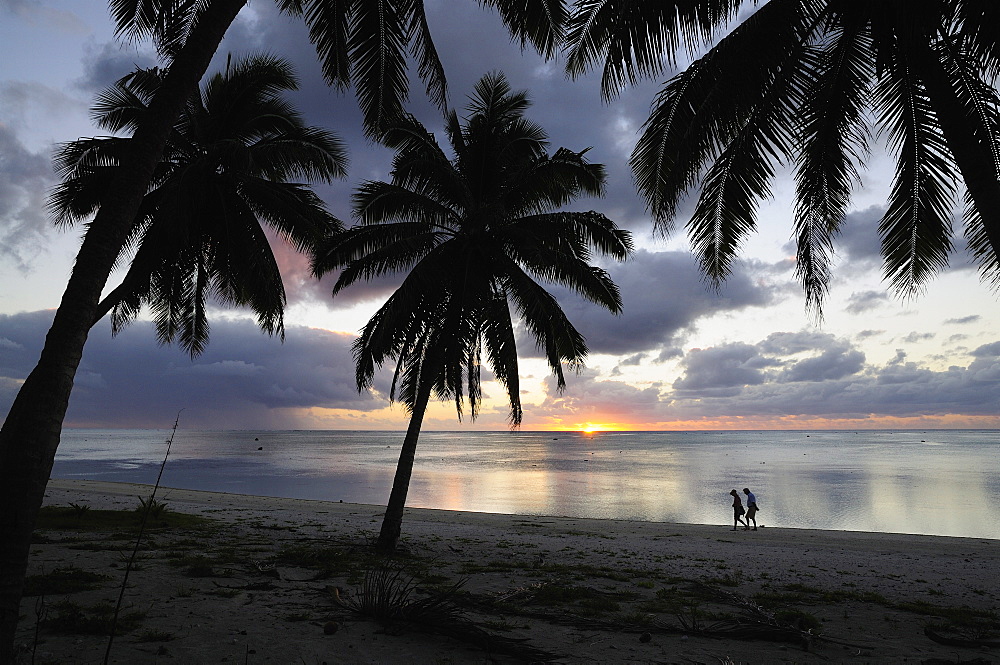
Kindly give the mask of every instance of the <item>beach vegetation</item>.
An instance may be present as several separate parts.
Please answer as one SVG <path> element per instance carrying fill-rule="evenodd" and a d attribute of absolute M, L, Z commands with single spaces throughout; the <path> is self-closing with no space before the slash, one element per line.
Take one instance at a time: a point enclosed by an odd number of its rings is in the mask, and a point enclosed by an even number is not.
<path fill-rule="evenodd" d="M 141 521 L 141 514 L 133 510 L 115 510 L 95 509 L 89 510 L 85 519 L 76 518 L 72 507 L 54 506 L 43 506 L 39 512 L 36 528 L 42 530 L 53 530 L 63 532 L 110 532 L 107 539 L 130 540 L 135 537 L 134 529 L 138 527 Z M 166 512 L 155 522 L 147 525 L 148 529 L 172 530 L 183 529 L 198 529 L 208 527 L 216 522 L 203 516 L 176 512 Z"/>
<path fill-rule="evenodd" d="M 145 513 L 147 519 L 161 519 L 168 509 L 167 504 L 159 501 L 152 496 L 146 498 L 139 496 L 138 498 L 139 504 L 132 510 L 141 515 Z"/>
<path fill-rule="evenodd" d="M 793 626 L 803 631 L 808 630 L 818 631 L 822 625 L 820 620 L 811 613 L 799 609 L 791 608 L 776 610 L 774 616 L 775 620 L 784 625 L 788 625 Z"/>
<path fill-rule="evenodd" d="M 92 506 L 85 504 L 79 504 L 71 502 L 69 504 L 77 518 L 81 518 L 85 517 L 90 510 Z"/>
<path fill-rule="evenodd" d="M 47 573 L 26 576 L 23 595 L 27 597 L 38 596 L 48 596 L 75 593 L 99 588 L 103 582 L 110 580 L 109 576 L 80 569 L 70 565 L 56 568 Z"/>
<path fill-rule="evenodd" d="M 303 542 L 283 545 L 274 556 L 275 562 L 288 566 L 298 566 L 316 571 L 313 579 L 318 580 L 345 575 L 360 578 L 361 571 L 370 563 L 370 556 L 359 548 L 333 546 L 327 543 L 313 543 Z"/>
<path fill-rule="evenodd" d="M 151 629 L 145 629 L 135 636 L 135 641 L 145 643 L 166 642 L 175 639 L 176 635 L 172 632 L 163 630 Z"/>
<path fill-rule="evenodd" d="M 731 572 L 727 572 L 723 576 L 714 578 L 707 579 L 706 582 L 710 584 L 716 584 L 728 587 L 739 587 L 745 580 L 745 575 L 743 569 L 738 569 Z"/>
<path fill-rule="evenodd" d="M 358 614 L 386 624 L 419 624 L 427 626 L 443 626 L 450 623 L 459 624 L 467 623 L 464 612 L 456 601 L 465 582 L 464 578 L 453 585 L 443 588 L 420 588 L 421 582 L 410 574 L 407 569 L 388 560 L 383 560 L 377 565 L 367 569 L 360 587 L 356 592 L 345 599 L 338 594 L 336 598 L 340 599 L 340 603 Z"/>
<path fill-rule="evenodd" d="M 94 540 L 72 539 L 76 541 L 66 545 L 69 549 L 85 551 L 121 551 L 127 547 L 129 543 L 122 539 L 115 539 L 110 538 L 106 539 Z M 60 542 L 65 544 L 69 541 L 63 538 Z"/>
<path fill-rule="evenodd" d="M 503 73 L 491 73 L 477 82 L 462 120 L 454 109 L 445 114 L 445 131 L 451 155 L 415 117 L 401 114 L 379 136 L 383 144 L 396 151 L 389 182 L 366 181 L 354 195 L 354 212 L 360 223 L 345 233 L 332 237 L 317 250 L 313 266 L 317 276 L 340 270 L 332 292 L 335 296 L 356 282 L 405 273 L 401 284 L 365 326 L 354 345 L 357 389 L 370 389 L 379 369 L 390 360 L 396 367 L 388 396 L 401 402 L 411 414 L 376 547 L 390 553 L 397 545 L 421 426 L 431 395 L 453 403 L 461 419 L 467 402 L 471 419 L 477 418 L 482 398 L 481 369 L 486 364 L 508 399 L 510 424 L 517 427 L 523 417 L 513 312 L 546 358 L 559 390 L 565 388 L 565 369 L 580 369 L 588 351 L 585 340 L 541 281 L 569 287 L 588 300 L 617 314 L 622 307 L 619 291 L 606 271 L 591 264 L 592 251 L 622 261 L 632 252 L 631 235 L 598 212 L 567 212 L 562 209 L 580 195 L 602 195 L 606 176 L 602 165 L 589 163 L 584 153 L 561 148 L 550 156 L 546 132 L 524 116 L 530 103 L 525 92 L 513 92 Z"/>
<path fill-rule="evenodd" d="M 66 599 L 50 604 L 42 625 L 53 632 L 79 634 L 108 635 L 113 627 L 116 635 L 125 634 L 139 627 L 146 617 L 146 613 L 136 610 L 120 614 L 115 623 L 115 606 L 107 602 L 101 602 L 90 605 L 82 605 Z"/>
<path fill-rule="evenodd" d="M 295 612 L 291 612 L 286 614 L 282 617 L 285 622 L 302 622 L 311 620 L 313 617 L 312 613 L 307 611 L 297 611 Z"/>

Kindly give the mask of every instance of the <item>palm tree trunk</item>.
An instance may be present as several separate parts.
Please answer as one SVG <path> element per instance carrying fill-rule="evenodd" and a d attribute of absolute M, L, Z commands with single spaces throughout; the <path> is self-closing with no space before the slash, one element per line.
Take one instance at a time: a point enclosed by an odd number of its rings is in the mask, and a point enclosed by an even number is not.
<path fill-rule="evenodd" d="M 118 180 L 93 221 L 83 241 L 70 278 L 48 334 L 38 362 L 19 390 L 0 432 L 0 572 L 0 665 L 9 665 L 13 659 L 13 649 L 31 537 L 55 455 L 74 380 L 103 289 L 165 145 L 167 137 L 185 101 L 194 93 L 225 33 L 246 0 L 218 0 L 208 5 L 182 50 L 173 61 L 159 91 L 149 107 L 147 118 L 134 134 L 130 152 L 123 161 Z"/>
<path fill-rule="evenodd" d="M 401 527 L 407 494 L 415 458 L 415 452 L 423 418 L 430 398 L 432 381 L 421 371 L 421 386 L 417 393 L 415 402 L 412 407 L 411 416 L 398 461 L 392 488 L 378 539 L 375 546 L 381 552 L 390 553 L 395 550 L 401 533 Z"/>
<path fill-rule="evenodd" d="M 125 280 L 114 289 L 103 299 L 98 304 L 95 309 L 95 313 L 93 323 L 94 326 L 109 313 L 122 299 L 129 285 L 128 275 L 127 274 Z"/>

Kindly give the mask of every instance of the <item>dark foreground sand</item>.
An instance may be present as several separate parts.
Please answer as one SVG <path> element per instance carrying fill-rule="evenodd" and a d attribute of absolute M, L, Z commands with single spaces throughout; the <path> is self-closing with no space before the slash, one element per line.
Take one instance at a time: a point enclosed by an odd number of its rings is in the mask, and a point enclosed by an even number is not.
<path fill-rule="evenodd" d="M 992 540 L 771 528 L 735 533 L 729 527 L 488 514 L 412 509 L 404 519 L 404 553 L 388 567 L 367 548 L 382 519 L 377 506 L 257 497 L 161 488 L 157 496 L 173 511 L 211 518 L 209 526 L 158 528 L 149 532 L 124 597 L 132 626 L 115 641 L 111 663 L 509 663 L 543 661 L 566 663 L 887 663 L 1000 662 L 1000 585 L 997 580 L 1000 541 Z M 100 603 L 114 603 L 134 534 L 87 529 L 40 530 L 32 550 L 30 574 L 40 575 L 73 568 L 107 575 L 87 591 L 24 598 L 18 642 L 25 645 L 24 662 L 47 663 L 100 663 L 107 638 L 80 633 L 71 618 L 89 616 Z M 424 603 L 457 582 L 463 585 L 430 619 L 377 622 L 351 608 L 366 603 L 365 586 L 377 573 L 403 568 L 399 581 L 414 580 L 408 603 Z M 131 510 L 149 486 L 53 479 L 47 491 L 47 505 Z"/>

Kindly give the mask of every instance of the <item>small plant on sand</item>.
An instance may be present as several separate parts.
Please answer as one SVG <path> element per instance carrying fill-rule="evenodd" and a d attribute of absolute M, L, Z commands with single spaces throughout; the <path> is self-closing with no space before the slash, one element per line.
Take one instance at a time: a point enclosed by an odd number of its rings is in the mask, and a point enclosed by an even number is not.
<path fill-rule="evenodd" d="M 418 582 L 400 566 L 386 560 L 366 572 L 361 586 L 355 595 L 339 602 L 361 615 L 386 623 L 404 622 L 431 625 L 443 625 L 464 621 L 463 613 L 456 603 L 455 599 L 465 580 L 443 589 L 423 593 L 418 597 Z"/>
<path fill-rule="evenodd" d="M 288 622 L 299 622 L 308 621 L 312 619 L 312 614 L 307 611 L 302 611 L 298 612 L 292 612 L 285 615 L 283 619 Z"/>
<path fill-rule="evenodd" d="M 76 593 L 97 588 L 105 581 L 110 580 L 108 576 L 83 570 L 72 566 L 57 568 L 48 573 L 28 576 L 25 581 L 23 596 L 41 596 Z"/>
<path fill-rule="evenodd" d="M 163 630 L 147 629 L 138 634 L 134 639 L 138 642 L 143 642 L 147 643 L 154 642 L 164 642 L 173 640 L 175 636 L 173 633 Z"/>
<path fill-rule="evenodd" d="M 145 514 L 148 518 L 155 519 L 161 519 L 168 508 L 167 504 L 156 500 L 154 496 L 145 498 L 138 496 L 139 504 L 133 510 L 140 515 Z"/>
<path fill-rule="evenodd" d="M 72 502 L 69 504 L 73 511 L 74 516 L 81 519 L 90 511 L 91 507 L 88 505 L 83 505 Z"/>
<path fill-rule="evenodd" d="M 792 608 L 779 610 L 774 613 L 775 620 L 782 624 L 791 626 L 799 630 L 804 631 L 810 630 L 817 631 L 821 628 L 821 623 L 819 619 L 812 614 L 804 611 Z"/>
<path fill-rule="evenodd" d="M 104 602 L 89 606 L 84 606 L 67 600 L 52 604 L 44 625 L 55 632 L 61 633 L 106 635 L 113 630 L 120 635 L 137 628 L 145 617 L 144 613 L 139 611 L 116 614 L 115 606 Z"/>

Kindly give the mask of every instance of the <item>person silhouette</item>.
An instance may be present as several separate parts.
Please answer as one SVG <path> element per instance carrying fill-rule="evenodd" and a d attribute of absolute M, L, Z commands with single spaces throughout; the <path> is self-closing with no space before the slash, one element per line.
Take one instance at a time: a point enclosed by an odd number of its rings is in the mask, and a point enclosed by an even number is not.
<path fill-rule="evenodd" d="M 747 498 L 746 524 L 745 529 L 749 529 L 749 524 L 752 519 L 753 522 L 753 530 L 757 530 L 757 525 L 755 515 L 758 511 L 757 501 L 755 496 L 748 488 L 744 488 L 743 491 Z"/>
<path fill-rule="evenodd" d="M 743 524 L 745 529 L 748 528 L 748 524 L 743 521 L 742 517 L 745 513 L 741 499 L 736 489 L 735 488 L 731 490 L 730 494 L 733 498 L 734 520 L 734 526 L 732 530 L 737 530 L 737 524 Z"/>

